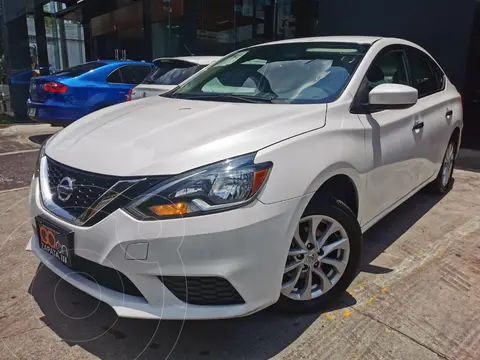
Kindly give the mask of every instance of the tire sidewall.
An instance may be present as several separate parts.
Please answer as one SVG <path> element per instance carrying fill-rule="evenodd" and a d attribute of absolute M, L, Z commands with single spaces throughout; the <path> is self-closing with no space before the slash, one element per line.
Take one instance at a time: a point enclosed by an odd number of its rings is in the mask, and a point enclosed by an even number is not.
<path fill-rule="evenodd" d="M 453 172 L 454 170 L 457 153 L 456 143 L 454 140 L 450 140 L 447 146 L 445 151 L 444 156 L 442 159 L 442 163 L 436 182 L 437 180 L 438 187 L 441 193 L 445 193 L 449 191 L 451 189 L 453 181 Z M 449 179 L 446 185 L 444 187 L 442 180 L 443 171 L 445 164 L 445 160 L 448 150 L 448 149 L 451 144 L 453 145 L 453 150 L 454 152 L 452 164 L 452 171 L 451 171 Z"/>
<path fill-rule="evenodd" d="M 293 312 L 309 312 L 321 310 L 335 302 L 345 291 L 357 275 L 361 260 L 363 240 L 361 230 L 355 216 L 345 204 L 337 199 L 329 198 L 316 204 L 310 204 L 303 213 L 302 218 L 312 215 L 324 215 L 332 218 L 340 223 L 347 233 L 350 245 L 350 250 L 348 263 L 345 271 L 341 279 L 326 293 L 318 298 L 306 301 L 296 300 L 290 299 L 281 293 L 277 306 L 286 311 Z"/>

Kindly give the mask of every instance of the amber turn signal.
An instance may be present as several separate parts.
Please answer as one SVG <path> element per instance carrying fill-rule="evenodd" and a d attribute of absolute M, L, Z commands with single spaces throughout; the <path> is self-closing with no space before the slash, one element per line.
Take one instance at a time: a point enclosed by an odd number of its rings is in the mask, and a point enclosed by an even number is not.
<path fill-rule="evenodd" d="M 183 203 L 176 203 L 160 205 L 153 206 L 148 209 L 159 216 L 165 216 L 182 215 L 187 214 L 188 210 L 188 208 L 187 203 L 181 202 Z"/>
<path fill-rule="evenodd" d="M 267 168 L 268 169 L 263 169 L 255 172 L 254 175 L 252 187 L 250 194 L 250 196 L 252 196 L 257 192 L 264 182 L 268 174 L 269 169 Z"/>

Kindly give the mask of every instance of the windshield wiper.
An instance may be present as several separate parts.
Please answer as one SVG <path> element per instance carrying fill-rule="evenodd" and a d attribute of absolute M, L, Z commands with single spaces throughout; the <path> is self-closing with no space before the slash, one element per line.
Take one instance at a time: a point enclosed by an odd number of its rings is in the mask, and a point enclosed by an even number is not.
<path fill-rule="evenodd" d="M 226 95 L 230 98 L 231 98 L 248 101 L 248 102 L 259 103 L 273 103 L 273 100 L 275 100 L 277 96 L 260 97 L 248 95 Z"/>
<path fill-rule="evenodd" d="M 227 100 L 231 99 L 244 102 L 251 103 L 271 103 L 275 100 L 276 96 L 272 96 L 264 97 L 248 95 L 226 94 L 181 94 L 175 93 L 170 96 L 175 98 L 192 99 L 217 100 L 223 99 Z"/>

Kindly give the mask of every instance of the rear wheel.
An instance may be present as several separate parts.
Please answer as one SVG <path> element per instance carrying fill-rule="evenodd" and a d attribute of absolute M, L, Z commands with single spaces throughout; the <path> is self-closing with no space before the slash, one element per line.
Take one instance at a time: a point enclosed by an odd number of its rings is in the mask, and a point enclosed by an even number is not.
<path fill-rule="evenodd" d="M 321 310 L 339 298 L 353 280 L 357 273 L 361 258 L 362 242 L 362 234 L 358 223 L 352 211 L 342 202 L 336 199 L 326 198 L 317 204 L 310 204 L 307 208 L 299 222 L 290 246 L 284 270 L 281 294 L 277 307 L 290 312 L 308 312 Z"/>
<path fill-rule="evenodd" d="M 456 148 L 457 148 L 455 140 L 451 139 L 449 143 L 446 150 L 443 160 L 441 168 L 436 178 L 433 182 L 429 184 L 428 189 L 432 192 L 440 194 L 444 194 L 450 190 L 452 184 L 453 176 L 452 178 L 455 163 L 456 153 Z"/>

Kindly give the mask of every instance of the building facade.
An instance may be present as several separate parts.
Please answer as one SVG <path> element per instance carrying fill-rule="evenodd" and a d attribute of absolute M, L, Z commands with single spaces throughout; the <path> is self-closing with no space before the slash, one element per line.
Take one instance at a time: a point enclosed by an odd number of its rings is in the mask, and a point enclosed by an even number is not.
<path fill-rule="evenodd" d="M 400 37 L 416 42 L 428 50 L 440 63 L 458 89 L 462 91 L 469 88 L 467 70 L 471 46 L 476 0 L 406 0 L 399 2 L 380 0 L 355 1 L 351 0 L 58 0 L 0 0 L 3 10 L 3 23 L 2 27 L 3 47 L 6 57 L 6 71 L 9 77 L 31 66 L 28 20 L 34 24 L 39 65 L 52 64 L 54 53 L 48 50 L 48 29 L 52 21 L 58 24 L 59 49 L 62 67 L 73 65 L 71 52 L 67 44 L 65 27 L 74 26 L 82 27 L 81 37 L 77 39 L 81 44 L 85 60 L 114 59 L 150 60 L 157 57 L 181 55 L 223 55 L 239 48 L 268 41 L 300 37 L 328 35 L 367 35 Z M 19 94 L 19 99 L 14 107 L 18 117 L 23 114 L 22 104 L 28 95 L 28 88 L 10 90 Z M 46 11 L 47 7 L 55 11 Z"/>

